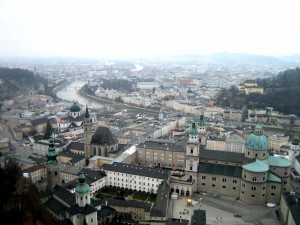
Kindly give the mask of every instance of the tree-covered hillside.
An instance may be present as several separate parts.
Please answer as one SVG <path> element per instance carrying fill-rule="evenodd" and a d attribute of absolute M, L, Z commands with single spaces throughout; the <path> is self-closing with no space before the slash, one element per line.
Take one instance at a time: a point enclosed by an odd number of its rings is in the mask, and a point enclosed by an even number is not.
<path fill-rule="evenodd" d="M 243 106 L 247 106 L 248 108 L 257 107 L 262 107 L 269 106 L 274 108 L 274 110 L 278 111 L 284 114 L 294 114 L 300 117 L 300 67 L 295 69 L 290 69 L 280 73 L 276 76 L 271 78 L 259 79 L 257 80 L 258 86 L 264 87 L 265 91 L 264 95 L 257 94 L 253 94 L 247 95 L 239 93 L 235 87 L 231 87 L 230 89 L 222 89 L 219 94 L 217 98 L 218 104 L 224 107 L 242 108 Z"/>
<path fill-rule="evenodd" d="M 9 68 L 0 68 L 0 101 L 2 101 L 6 99 L 9 99 L 14 97 L 25 93 L 29 90 L 34 88 L 37 89 L 39 85 L 46 82 L 46 80 L 40 77 L 38 77 L 34 76 L 33 72 L 28 70 L 16 68 L 11 69 Z"/>

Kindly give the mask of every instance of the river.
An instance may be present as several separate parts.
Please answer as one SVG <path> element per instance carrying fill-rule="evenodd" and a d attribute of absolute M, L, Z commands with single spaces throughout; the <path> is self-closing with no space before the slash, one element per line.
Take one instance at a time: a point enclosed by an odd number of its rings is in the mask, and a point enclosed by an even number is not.
<path fill-rule="evenodd" d="M 77 94 L 76 95 L 76 90 L 78 90 L 87 83 L 87 82 L 80 80 L 76 81 L 75 81 L 65 87 L 61 90 L 57 92 L 57 97 L 67 101 L 76 101 L 80 104 L 85 105 L 87 104 L 89 106 L 87 107 L 100 109 L 104 106 L 98 102 L 82 97 Z"/>
<path fill-rule="evenodd" d="M 76 101 L 80 104 L 85 105 L 87 104 L 89 108 L 100 109 L 104 107 L 104 106 L 112 110 L 117 109 L 121 110 L 126 109 L 131 112 L 138 113 L 142 113 L 150 115 L 157 117 L 158 115 L 158 111 L 151 109 L 143 108 L 136 106 L 111 102 L 107 100 L 95 100 L 81 96 L 76 93 L 79 89 L 87 83 L 88 82 L 86 82 L 82 80 L 77 80 L 79 81 L 74 81 L 69 84 L 65 87 L 56 93 L 57 97 L 67 101 Z"/>

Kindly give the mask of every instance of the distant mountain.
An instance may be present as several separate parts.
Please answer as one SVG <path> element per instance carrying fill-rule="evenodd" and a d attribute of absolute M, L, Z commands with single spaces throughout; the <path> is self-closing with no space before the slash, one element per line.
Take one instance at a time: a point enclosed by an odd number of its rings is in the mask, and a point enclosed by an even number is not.
<path fill-rule="evenodd" d="M 300 63 L 300 55 L 291 55 L 289 56 L 285 56 L 279 57 L 279 59 L 290 62 Z"/>
<path fill-rule="evenodd" d="M 280 59 L 275 57 L 262 55 L 257 55 L 242 53 L 233 53 L 223 52 L 221 53 L 217 53 L 212 55 L 212 60 L 217 62 L 220 63 L 233 64 L 231 63 L 238 64 L 279 64 L 283 63 L 283 60 Z"/>

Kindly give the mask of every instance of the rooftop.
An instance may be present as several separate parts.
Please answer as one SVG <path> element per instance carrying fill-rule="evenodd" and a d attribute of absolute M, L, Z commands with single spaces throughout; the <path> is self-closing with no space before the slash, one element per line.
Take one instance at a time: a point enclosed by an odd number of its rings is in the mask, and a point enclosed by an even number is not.
<path fill-rule="evenodd" d="M 168 180 L 170 176 L 171 171 L 166 170 L 157 168 L 146 167 L 144 166 L 133 165 L 121 163 L 116 163 L 116 162 L 112 164 L 104 164 L 102 168 L 106 171 L 111 171 L 129 174 L 147 177 L 155 178 L 159 179 Z"/>
<path fill-rule="evenodd" d="M 268 165 L 266 160 L 263 161 L 261 160 L 256 159 L 256 161 L 248 164 L 243 165 L 242 168 L 249 171 L 254 172 L 260 173 L 265 172 L 267 172 L 269 169 L 269 165 Z"/>

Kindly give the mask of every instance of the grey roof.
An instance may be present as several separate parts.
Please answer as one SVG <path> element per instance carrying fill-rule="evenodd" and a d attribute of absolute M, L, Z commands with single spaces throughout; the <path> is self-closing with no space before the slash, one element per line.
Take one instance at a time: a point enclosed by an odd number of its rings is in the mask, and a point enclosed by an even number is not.
<path fill-rule="evenodd" d="M 67 210 L 71 215 L 75 215 L 80 214 L 88 215 L 92 213 L 97 211 L 97 209 L 96 208 L 92 206 L 87 204 L 83 207 L 81 207 L 77 204 L 74 204 L 76 205 L 73 205 L 69 208 Z"/>
<path fill-rule="evenodd" d="M 150 216 L 153 217 L 166 217 L 167 215 L 168 202 L 170 190 L 170 186 L 164 181 L 159 185 L 157 192 L 157 195 L 155 203 L 151 208 L 150 212 Z"/>
<path fill-rule="evenodd" d="M 100 210 L 97 211 L 97 216 L 98 220 L 101 218 L 106 218 L 110 215 L 112 215 L 116 213 L 116 210 L 108 206 L 102 206 Z"/>
<path fill-rule="evenodd" d="M 61 172 L 63 172 L 74 175 L 78 175 L 82 170 L 82 168 L 77 166 L 66 164 L 59 164 L 59 168 Z"/>
<path fill-rule="evenodd" d="M 191 225 L 206 225 L 206 211 L 204 210 L 200 210 L 201 209 L 197 210 L 194 210 L 194 214 L 192 216 L 191 221 Z"/>
<path fill-rule="evenodd" d="M 300 224 L 300 192 L 298 192 L 291 194 L 291 192 L 284 192 L 283 195 L 284 201 L 285 199 L 286 204 L 290 211 L 295 222 L 295 224 Z"/>
<path fill-rule="evenodd" d="M 238 163 L 242 163 L 243 162 L 245 157 L 244 154 L 245 153 L 230 152 L 224 151 L 210 150 L 206 150 L 206 149 L 200 151 L 200 159 L 206 159 L 213 160 L 226 161 Z"/>
<path fill-rule="evenodd" d="M 140 208 L 145 209 L 146 212 L 149 212 L 150 210 L 151 204 L 150 204 L 146 202 L 134 200 L 129 200 L 111 199 L 104 199 L 103 202 L 103 204 L 105 204 L 107 200 L 108 205 L 113 206 L 129 207 Z"/>
<path fill-rule="evenodd" d="M 166 142 L 161 141 L 157 140 L 158 141 L 146 141 L 142 143 L 141 143 L 136 147 L 141 148 L 146 148 L 162 150 L 179 151 L 184 152 L 185 150 L 182 145 L 179 145 L 170 141 Z"/>
<path fill-rule="evenodd" d="M 114 134 L 111 131 L 108 127 L 103 126 L 99 126 L 95 132 L 92 138 L 91 143 L 91 144 L 104 145 L 112 145 L 117 143 L 118 141 Z"/>
<path fill-rule="evenodd" d="M 54 193 L 52 194 L 56 196 L 63 201 L 69 205 L 67 206 L 70 206 L 74 204 L 75 204 L 76 200 L 75 199 L 75 195 L 70 192 L 66 189 L 59 185 L 57 185 L 53 188 L 52 192 Z"/>
<path fill-rule="evenodd" d="M 86 181 L 89 185 L 89 181 L 91 181 L 91 183 L 92 183 L 101 179 L 105 177 L 106 175 L 104 171 L 96 170 L 92 170 L 88 168 L 84 168 L 86 169 L 82 169 L 84 170 L 82 171 L 85 176 Z"/>
<path fill-rule="evenodd" d="M 58 156 L 62 156 L 71 158 L 71 161 L 70 159 L 69 163 L 74 164 L 86 158 L 82 155 L 73 153 L 70 151 L 62 151 L 58 153 Z"/>
<path fill-rule="evenodd" d="M 237 177 L 241 177 L 242 175 L 242 167 L 238 166 L 224 165 L 221 164 L 207 163 L 200 162 L 198 168 L 198 172 L 203 173 L 213 174 L 226 176 Z"/>
<path fill-rule="evenodd" d="M 77 150 L 84 151 L 84 143 L 80 142 L 71 142 L 67 147 L 67 149 L 72 150 Z"/>
<path fill-rule="evenodd" d="M 124 173 L 136 175 L 141 176 L 154 178 L 168 180 L 170 175 L 171 171 L 170 171 L 163 169 L 147 167 L 143 166 L 133 165 L 122 163 L 116 163 L 116 162 L 112 164 L 104 164 L 102 168 L 106 171 L 111 171 Z"/>
<path fill-rule="evenodd" d="M 36 126 L 42 124 L 46 124 L 48 120 L 48 118 L 47 117 L 43 117 L 41 118 L 30 120 L 30 123 L 34 126 Z"/>
<path fill-rule="evenodd" d="M 58 216 L 61 215 L 65 215 L 66 209 L 67 211 L 67 206 L 66 206 L 59 201 L 53 197 L 52 197 L 46 201 L 44 205 L 45 205 L 46 208 L 54 213 Z"/>

